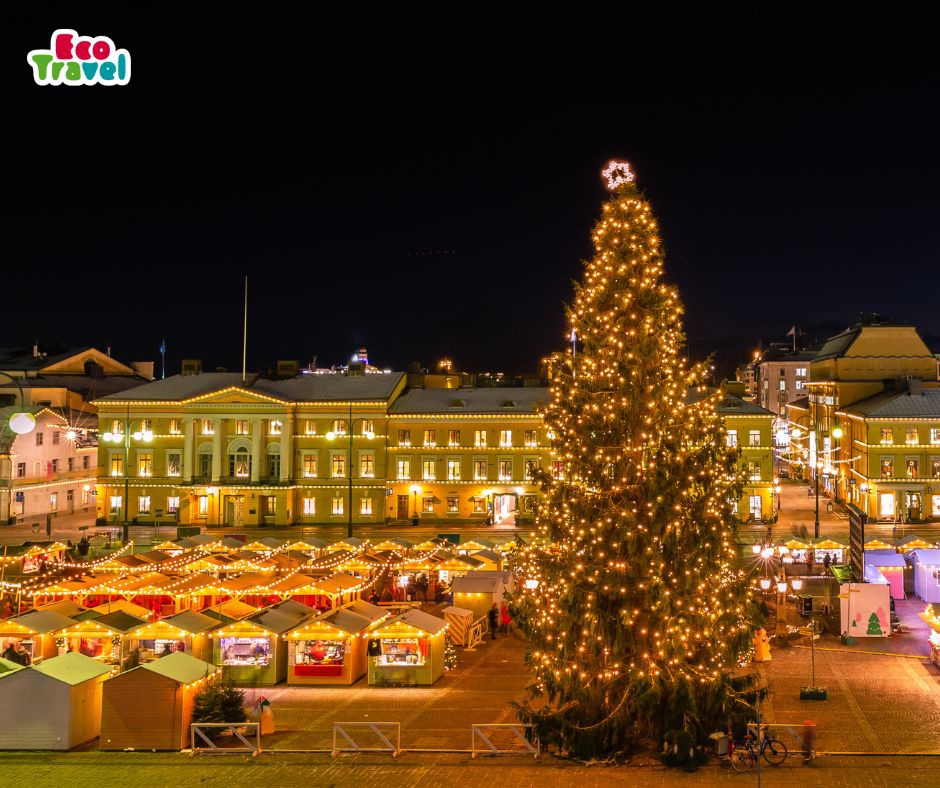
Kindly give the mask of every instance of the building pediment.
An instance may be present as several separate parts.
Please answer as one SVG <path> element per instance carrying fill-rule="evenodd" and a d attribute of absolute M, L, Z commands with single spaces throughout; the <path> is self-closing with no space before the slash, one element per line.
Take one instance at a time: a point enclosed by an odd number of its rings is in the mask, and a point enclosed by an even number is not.
<path fill-rule="evenodd" d="M 122 375 L 134 375 L 136 370 L 93 348 L 88 348 L 65 358 L 60 358 L 55 362 L 39 369 L 40 374 L 75 374 L 80 375 L 85 374 L 85 365 L 88 360 L 99 365 L 105 374 Z"/>
<path fill-rule="evenodd" d="M 183 400 L 183 404 L 227 404 L 290 404 L 286 400 L 235 386 L 216 391 L 203 394 L 198 396 Z"/>

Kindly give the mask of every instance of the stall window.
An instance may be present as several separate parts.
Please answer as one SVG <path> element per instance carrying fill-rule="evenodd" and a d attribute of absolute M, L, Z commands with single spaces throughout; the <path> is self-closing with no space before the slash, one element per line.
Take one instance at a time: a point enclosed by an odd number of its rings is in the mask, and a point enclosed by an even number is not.
<path fill-rule="evenodd" d="M 372 515 L 373 511 L 373 502 L 372 498 L 361 498 L 360 501 L 360 515 Z"/>
<path fill-rule="evenodd" d="M 271 646 L 269 637 L 224 637 L 219 640 L 223 665 L 236 666 L 242 665 L 253 666 L 267 666 L 271 657 Z"/>
<path fill-rule="evenodd" d="M 423 647 L 418 638 L 382 638 L 381 643 L 381 654 L 376 659 L 378 665 L 424 665 L 428 650 L 426 638 Z"/>
<path fill-rule="evenodd" d="M 458 496 L 447 496 L 447 513 L 459 513 L 459 500 Z"/>
<path fill-rule="evenodd" d="M 344 498 L 340 497 L 333 497 L 331 500 L 331 515 L 342 515 L 344 512 Z"/>
<path fill-rule="evenodd" d="M 319 665 L 330 665 L 343 666 L 345 653 L 345 641 L 319 640 L 300 640 L 293 643 L 294 653 L 294 666 Z"/>
<path fill-rule="evenodd" d="M 894 493 L 881 493 L 879 496 L 879 516 L 883 518 L 895 516 L 895 509 L 896 499 Z"/>
<path fill-rule="evenodd" d="M 316 514 L 316 499 L 312 497 L 303 498 L 303 514 L 308 516 Z"/>
<path fill-rule="evenodd" d="M 422 497 L 422 513 L 434 513 L 434 497 L 433 496 L 429 497 Z"/>

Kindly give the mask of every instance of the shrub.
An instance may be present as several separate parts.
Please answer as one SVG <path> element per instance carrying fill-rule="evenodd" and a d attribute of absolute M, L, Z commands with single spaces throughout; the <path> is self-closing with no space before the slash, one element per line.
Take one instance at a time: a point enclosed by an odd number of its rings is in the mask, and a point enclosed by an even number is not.
<path fill-rule="evenodd" d="M 217 682 L 209 682 L 194 699 L 192 722 L 196 723 L 201 722 L 236 723 L 247 721 L 247 714 L 244 704 L 244 692 L 229 683 Z"/>

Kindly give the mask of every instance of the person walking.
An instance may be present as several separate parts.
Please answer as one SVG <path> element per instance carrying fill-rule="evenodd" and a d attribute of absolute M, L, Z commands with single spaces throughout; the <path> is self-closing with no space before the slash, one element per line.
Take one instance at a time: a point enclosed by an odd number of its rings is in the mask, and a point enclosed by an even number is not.
<path fill-rule="evenodd" d="M 500 613 L 500 627 L 505 637 L 508 637 L 509 631 L 511 627 L 512 619 L 507 605 L 504 601 Z"/>
<path fill-rule="evenodd" d="M 497 632 L 499 625 L 499 610 L 497 605 L 494 601 L 491 608 L 488 612 L 488 617 L 491 634 L 491 639 L 495 640 L 497 636 Z"/>

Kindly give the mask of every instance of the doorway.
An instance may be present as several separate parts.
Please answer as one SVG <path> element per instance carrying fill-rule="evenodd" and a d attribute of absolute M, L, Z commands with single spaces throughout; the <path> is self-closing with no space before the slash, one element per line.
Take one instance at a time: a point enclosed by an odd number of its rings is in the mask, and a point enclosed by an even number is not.
<path fill-rule="evenodd" d="M 494 523 L 497 524 L 514 525 L 517 499 L 516 494 L 512 493 L 494 495 L 493 511 Z"/>
<path fill-rule="evenodd" d="M 407 520 L 409 517 L 409 495 L 397 495 L 397 519 L 402 520 Z"/>
<path fill-rule="evenodd" d="M 225 515 L 225 525 L 238 528 L 242 526 L 243 522 L 244 500 L 244 496 L 238 495 L 230 495 L 226 496 Z"/>

